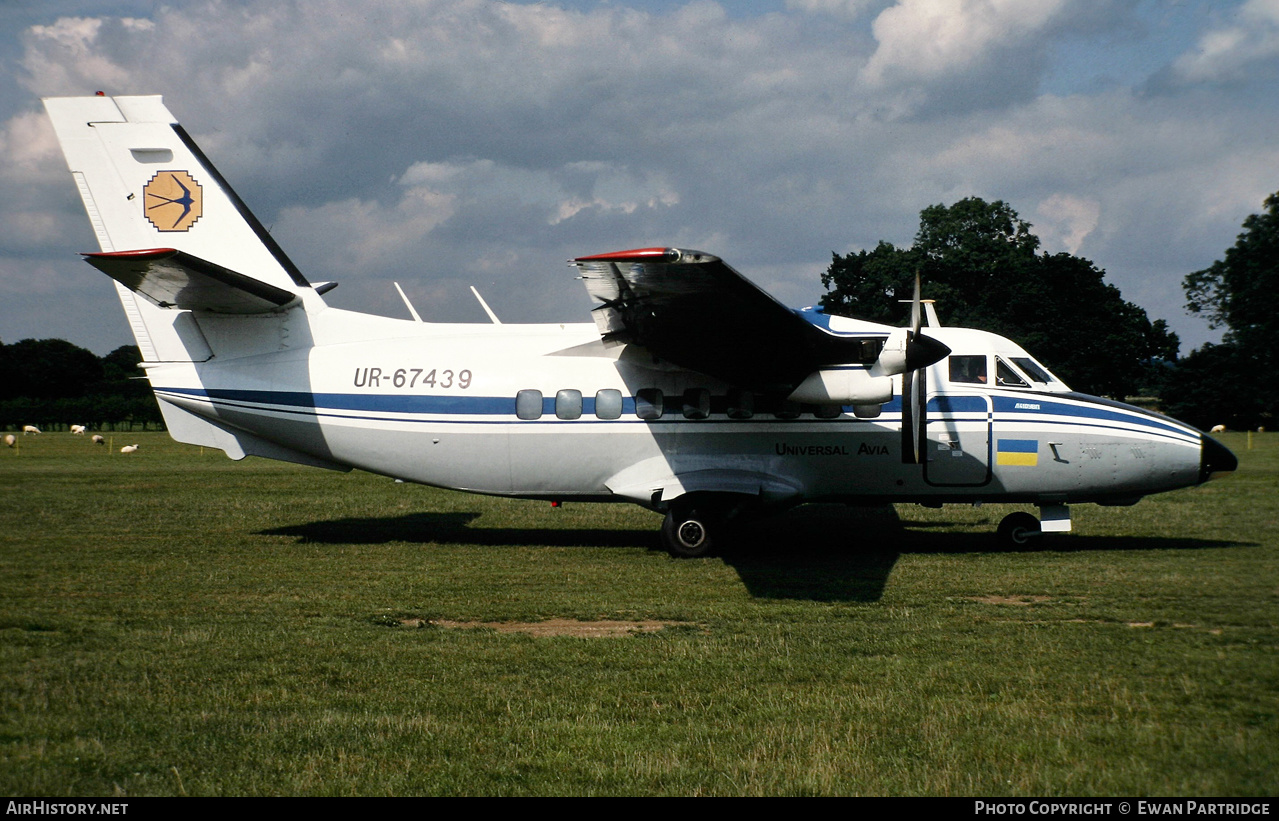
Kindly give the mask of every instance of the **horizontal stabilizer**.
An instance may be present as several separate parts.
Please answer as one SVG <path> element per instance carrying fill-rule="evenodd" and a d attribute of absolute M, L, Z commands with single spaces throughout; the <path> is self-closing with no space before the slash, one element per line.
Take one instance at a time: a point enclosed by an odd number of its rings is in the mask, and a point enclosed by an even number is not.
<path fill-rule="evenodd" d="M 227 314 L 259 314 L 282 310 L 298 300 L 296 294 L 176 249 L 154 249 L 84 254 L 87 262 L 159 307 Z"/>

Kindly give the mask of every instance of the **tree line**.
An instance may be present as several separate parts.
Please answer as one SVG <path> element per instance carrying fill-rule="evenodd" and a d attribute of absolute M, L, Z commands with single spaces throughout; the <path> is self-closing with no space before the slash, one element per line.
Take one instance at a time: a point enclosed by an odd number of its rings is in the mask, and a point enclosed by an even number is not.
<path fill-rule="evenodd" d="M 162 429 L 162 420 L 156 400 L 137 365 L 142 359 L 137 346 L 123 346 L 102 357 L 62 339 L 25 339 L 12 344 L 0 343 L 0 429 L 17 430 L 26 425 L 34 425 L 44 430 L 65 430 L 70 424 L 84 424 L 95 430 L 112 430 L 137 427 Z"/>
<path fill-rule="evenodd" d="M 1279 191 L 1266 198 L 1262 212 L 1247 217 L 1234 245 L 1209 268 L 1188 274 L 1183 282 L 1189 312 L 1206 317 L 1211 327 L 1226 329 L 1221 343 L 1202 346 L 1180 362 L 1167 387 L 1169 413 L 1183 413 L 1188 420 L 1210 425 L 1209 419 L 1236 429 L 1263 427 L 1274 430 L 1276 413 L 1279 409 L 1279 315 L 1274 302 L 1279 289 Z"/>
<path fill-rule="evenodd" d="M 1121 399 L 1151 396 L 1162 411 L 1204 429 L 1220 423 L 1238 429 L 1268 425 L 1279 407 L 1279 345 L 1276 341 L 1276 312 L 1267 298 L 1279 288 L 1279 192 L 1266 200 L 1266 213 L 1249 217 L 1235 247 L 1210 268 L 1184 277 L 1188 312 L 1206 315 L 1213 327 L 1228 327 L 1222 343 L 1203 346 L 1182 359 L 1178 339 L 1163 319 L 1151 320 L 1143 309 L 1123 299 L 1118 288 L 1105 282 L 1105 272 L 1088 260 L 1065 253 L 1044 253 L 1030 226 L 1006 202 L 967 198 L 950 206 L 936 205 L 923 209 L 914 244 L 903 249 L 882 241 L 873 249 L 834 256 L 821 281 L 827 287 L 820 306 L 828 312 L 897 325 L 906 324 L 916 272 L 922 277 L 926 297 L 935 299 L 944 324 L 988 330 L 1012 339 L 1034 355 L 1076 391 Z"/>

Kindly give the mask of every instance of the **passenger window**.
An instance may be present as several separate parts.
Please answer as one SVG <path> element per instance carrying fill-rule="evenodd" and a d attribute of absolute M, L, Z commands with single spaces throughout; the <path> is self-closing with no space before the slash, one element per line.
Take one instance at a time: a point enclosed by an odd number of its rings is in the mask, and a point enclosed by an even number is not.
<path fill-rule="evenodd" d="M 750 391 L 739 389 L 731 389 L 728 394 L 727 409 L 727 415 L 732 419 L 749 419 L 753 416 L 754 398 Z"/>
<path fill-rule="evenodd" d="M 1008 365 L 1002 359 L 996 358 L 997 374 L 997 385 L 1004 387 L 1011 387 L 1026 388 L 1030 386 Z"/>
<path fill-rule="evenodd" d="M 524 420 L 532 420 L 541 418 L 543 410 L 543 398 L 541 392 L 536 390 L 520 390 L 516 398 L 516 413 L 518 418 Z"/>
<path fill-rule="evenodd" d="M 582 393 L 577 390 L 565 389 L 557 392 L 555 404 L 556 415 L 559 419 L 572 420 L 580 418 L 582 411 Z"/>
<path fill-rule="evenodd" d="M 623 403 L 622 395 L 619 390 L 611 389 L 605 389 L 597 392 L 595 399 L 595 415 L 601 419 L 619 419 L 622 413 Z"/>
<path fill-rule="evenodd" d="M 683 395 L 682 412 L 685 418 L 696 420 L 705 419 L 710 415 L 710 394 L 708 389 L 695 388 L 686 390 Z"/>
<path fill-rule="evenodd" d="M 987 359 L 985 355 L 954 355 L 950 358 L 950 372 L 949 379 L 953 383 L 987 384 Z"/>
<path fill-rule="evenodd" d="M 651 420 L 660 418 L 663 414 L 663 395 L 661 390 L 648 388 L 637 391 L 635 399 L 636 407 L 636 414 L 640 419 Z"/>

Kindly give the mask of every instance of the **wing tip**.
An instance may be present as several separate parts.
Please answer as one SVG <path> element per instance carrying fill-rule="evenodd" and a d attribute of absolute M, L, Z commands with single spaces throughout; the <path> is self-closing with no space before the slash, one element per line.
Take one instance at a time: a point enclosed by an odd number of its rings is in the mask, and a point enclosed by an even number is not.
<path fill-rule="evenodd" d="M 678 258 L 680 252 L 674 249 L 663 247 L 652 247 L 605 253 L 575 258 L 573 262 L 627 262 L 650 261 L 673 261 Z"/>
<path fill-rule="evenodd" d="M 720 258 L 702 251 L 662 247 L 651 247 L 579 257 L 571 261 L 575 264 L 596 262 L 619 263 L 629 262 L 644 263 L 719 263 Z"/>
<path fill-rule="evenodd" d="M 123 260 L 138 260 L 145 261 L 164 258 L 177 254 L 177 250 L 172 248 L 153 248 L 122 251 L 102 252 L 82 252 L 81 255 L 87 259 Z"/>

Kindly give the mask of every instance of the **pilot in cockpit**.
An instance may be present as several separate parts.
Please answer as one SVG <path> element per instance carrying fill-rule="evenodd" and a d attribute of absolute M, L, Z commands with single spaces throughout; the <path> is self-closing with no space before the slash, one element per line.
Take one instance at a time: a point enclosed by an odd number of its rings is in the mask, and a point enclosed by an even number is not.
<path fill-rule="evenodd" d="M 953 355 L 949 358 L 950 362 L 949 380 L 954 383 L 987 384 L 987 357 L 983 355 Z"/>

